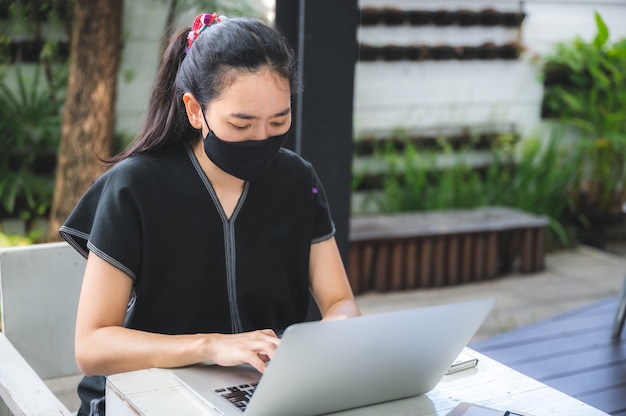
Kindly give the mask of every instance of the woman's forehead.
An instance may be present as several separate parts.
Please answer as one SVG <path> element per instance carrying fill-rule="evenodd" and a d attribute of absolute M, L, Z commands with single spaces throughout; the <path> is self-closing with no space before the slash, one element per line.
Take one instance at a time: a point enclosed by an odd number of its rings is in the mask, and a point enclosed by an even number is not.
<path fill-rule="evenodd" d="M 245 113 L 254 113 L 275 114 L 283 112 L 285 109 L 290 107 L 291 99 L 291 93 L 289 81 L 280 75 L 269 70 L 263 70 L 254 72 L 245 71 L 247 72 L 238 71 L 224 87 L 219 96 L 211 102 L 210 107 L 220 108 L 228 112 Z"/>
<path fill-rule="evenodd" d="M 258 84 L 272 86 L 290 93 L 290 81 L 276 71 L 274 71 L 267 67 L 264 67 L 257 70 L 244 70 L 234 69 L 227 71 L 224 75 L 225 79 L 223 91 L 222 92 L 229 90 L 229 88 L 246 86 Z"/>

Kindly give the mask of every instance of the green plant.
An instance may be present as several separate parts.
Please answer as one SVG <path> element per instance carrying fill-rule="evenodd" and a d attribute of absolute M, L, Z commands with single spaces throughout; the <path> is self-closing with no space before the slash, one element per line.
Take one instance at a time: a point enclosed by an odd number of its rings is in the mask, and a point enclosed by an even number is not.
<path fill-rule="evenodd" d="M 9 235 L 0 232 L 0 248 L 4 248 L 8 247 L 28 245 L 33 244 L 33 239 L 24 236 L 18 235 L 13 234 Z"/>
<path fill-rule="evenodd" d="M 544 139 L 536 137 L 527 138 L 520 143 L 517 149 L 518 153 L 514 158 L 515 162 L 511 163 L 511 154 L 499 155 L 496 151 L 496 162 L 491 166 L 487 175 L 488 188 L 485 192 L 490 195 L 489 201 L 490 205 L 501 205 L 508 206 L 547 217 L 550 222 L 550 228 L 561 244 L 566 246 L 570 244 L 570 237 L 566 228 L 568 223 L 573 204 L 570 193 L 572 184 L 579 161 L 580 154 L 570 151 L 563 143 L 563 130 L 556 128 L 551 130 L 550 135 Z"/>
<path fill-rule="evenodd" d="M 383 188 L 381 197 L 379 201 L 382 211 L 389 212 L 399 212 L 413 210 L 423 210 L 426 206 L 426 199 L 423 197 L 427 186 L 427 175 L 429 170 L 434 166 L 434 162 L 430 157 L 423 155 L 412 145 L 407 145 L 404 153 L 400 155 L 396 152 L 392 145 L 386 142 L 383 153 L 383 158 L 388 162 L 389 170 L 383 179 Z M 410 188 L 410 192 L 405 191 Z"/>
<path fill-rule="evenodd" d="M 487 205 L 488 201 L 488 195 L 484 193 L 485 187 L 480 169 L 474 168 L 469 161 L 472 145 L 455 152 L 445 138 L 439 138 L 437 147 L 433 149 L 420 148 L 413 143 L 407 142 L 402 153 L 398 153 L 393 146 L 387 145 L 383 153 L 383 157 L 387 162 L 389 168 L 383 179 L 383 187 L 379 204 L 382 211 L 389 212 L 397 212 L 417 210 L 435 210 L 455 208 L 469 208 Z"/>
<path fill-rule="evenodd" d="M 577 210 L 581 212 L 600 212 L 613 213 L 620 212 L 626 196 L 626 39 L 610 44 L 609 39 L 609 30 L 601 16 L 596 11 L 595 16 L 597 32 L 593 40 L 589 43 L 578 37 L 569 42 L 557 44 L 553 54 L 546 57 L 543 67 L 545 87 L 543 106 L 545 116 L 558 120 L 576 130 L 581 139 L 575 143 L 581 164 L 575 173 L 576 181 L 572 191 Z"/>
<path fill-rule="evenodd" d="M 401 154 L 390 143 L 385 146 L 381 156 L 387 161 L 389 169 L 384 176 L 382 191 L 379 195 L 379 207 L 381 212 L 397 212 L 454 209 L 468 209 L 487 206 L 508 206 L 549 218 L 553 240 L 564 246 L 571 245 L 571 236 L 567 229 L 572 205 L 569 192 L 580 154 L 570 151 L 563 143 L 563 129 L 553 129 L 546 139 L 535 137 L 527 138 L 518 143 L 512 135 L 502 135 L 492 147 L 493 159 L 487 168 L 473 167 L 467 162 L 470 147 L 454 153 L 444 139 L 440 141 L 440 148 L 427 151 L 409 143 Z M 444 154 L 450 156 L 453 163 L 443 167 L 438 162 Z"/>
<path fill-rule="evenodd" d="M 0 156 L 0 207 L 8 215 L 19 215 L 25 219 L 43 215 L 50 205 L 53 185 L 52 171 L 47 172 L 41 167 L 47 164 L 53 166 L 56 152 L 60 139 L 60 120 L 58 104 L 50 100 L 51 93 L 47 86 L 41 86 L 41 68 L 37 67 L 31 80 L 24 75 L 19 64 L 16 68 L 17 91 L 13 91 L 4 82 L 0 83 Z"/>

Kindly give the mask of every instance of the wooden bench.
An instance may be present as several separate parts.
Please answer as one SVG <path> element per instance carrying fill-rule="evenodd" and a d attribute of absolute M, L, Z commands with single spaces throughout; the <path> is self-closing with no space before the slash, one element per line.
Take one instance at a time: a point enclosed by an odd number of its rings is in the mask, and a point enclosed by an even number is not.
<path fill-rule="evenodd" d="M 471 210 L 453 210 L 355 217 L 351 221 L 348 273 L 355 294 L 370 290 L 385 291 L 441 286 L 493 278 L 516 269 L 525 274 L 544 269 L 544 258 L 543 229 L 549 223 L 546 218 L 503 207 L 490 207 Z"/>

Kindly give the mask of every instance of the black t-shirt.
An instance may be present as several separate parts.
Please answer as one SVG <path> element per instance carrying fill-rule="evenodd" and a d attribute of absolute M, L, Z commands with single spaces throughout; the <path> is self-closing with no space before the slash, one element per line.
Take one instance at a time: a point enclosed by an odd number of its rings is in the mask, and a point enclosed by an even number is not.
<path fill-rule="evenodd" d="M 293 152 L 283 148 L 262 178 L 252 183 L 245 183 L 243 192 L 230 219 L 225 216 L 214 190 L 199 164 L 189 144 L 171 146 L 156 152 L 132 156 L 117 164 L 98 179 L 81 199 L 60 230 L 61 235 L 85 257 L 91 251 L 133 278 L 133 292 L 125 323 L 125 327 L 166 334 L 211 333 L 232 333 L 268 328 L 281 332 L 287 325 L 305 320 L 309 299 L 309 256 L 311 244 L 333 237 L 335 231 L 323 189 L 312 166 Z"/>

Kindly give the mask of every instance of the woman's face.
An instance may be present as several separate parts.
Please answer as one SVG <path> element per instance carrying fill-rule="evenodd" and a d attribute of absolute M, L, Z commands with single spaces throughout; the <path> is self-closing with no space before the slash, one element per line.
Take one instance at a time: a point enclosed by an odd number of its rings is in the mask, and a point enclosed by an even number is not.
<path fill-rule="evenodd" d="M 235 74 L 231 84 L 226 86 L 220 95 L 211 102 L 206 110 L 206 120 L 214 134 L 224 141 L 234 142 L 252 140 L 262 140 L 286 133 L 291 126 L 291 95 L 289 81 L 269 70 L 264 70 L 260 72 Z M 203 126 L 203 136 L 209 133 L 207 127 Z"/>

